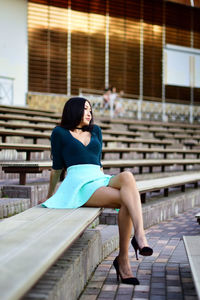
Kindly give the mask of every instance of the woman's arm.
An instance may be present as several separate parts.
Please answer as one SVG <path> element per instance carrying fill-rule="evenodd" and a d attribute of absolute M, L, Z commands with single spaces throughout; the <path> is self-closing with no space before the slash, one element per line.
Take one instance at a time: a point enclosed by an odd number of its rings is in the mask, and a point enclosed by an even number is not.
<path fill-rule="evenodd" d="M 47 199 L 51 197 L 53 194 L 55 190 L 57 184 L 60 178 L 61 172 L 62 174 L 62 169 L 58 170 L 56 170 L 52 169 L 50 175 L 50 179 L 48 191 Z"/>

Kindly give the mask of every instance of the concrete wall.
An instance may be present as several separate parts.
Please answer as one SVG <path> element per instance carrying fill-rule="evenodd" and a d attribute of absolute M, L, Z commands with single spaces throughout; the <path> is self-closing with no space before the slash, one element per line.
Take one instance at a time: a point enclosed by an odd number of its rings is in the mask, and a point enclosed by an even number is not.
<path fill-rule="evenodd" d="M 27 0 L 0 0 L 0 93 L 1 99 L 0 103 L 7 104 L 21 105 L 25 105 L 26 101 L 26 95 L 28 88 L 28 49 L 27 26 Z M 14 86 L 13 103 L 9 103 L 9 98 L 4 97 L 4 93 L 1 89 L 1 83 L 5 82 L 4 78 L 1 79 L 1 75 L 3 77 L 13 78 Z M 6 87 L 8 83 L 7 80 Z"/>

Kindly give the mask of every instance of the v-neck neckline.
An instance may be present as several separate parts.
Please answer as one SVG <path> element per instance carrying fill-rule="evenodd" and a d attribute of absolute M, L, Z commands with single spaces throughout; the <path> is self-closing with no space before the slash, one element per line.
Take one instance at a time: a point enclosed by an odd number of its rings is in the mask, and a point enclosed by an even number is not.
<path fill-rule="evenodd" d="M 92 132 L 90 132 L 90 136 L 91 134 L 90 138 L 89 143 L 86 145 L 78 139 L 72 135 L 73 134 L 69 131 L 71 130 L 68 130 L 70 134 L 72 137 L 73 138 L 79 142 L 85 147 L 89 147 L 88 146 L 91 142 L 92 136 Z"/>

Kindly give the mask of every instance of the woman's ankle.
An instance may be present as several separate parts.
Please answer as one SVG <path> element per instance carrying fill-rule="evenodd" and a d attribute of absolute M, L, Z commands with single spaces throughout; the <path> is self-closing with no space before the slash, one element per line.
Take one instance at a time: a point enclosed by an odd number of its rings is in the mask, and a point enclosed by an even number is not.
<path fill-rule="evenodd" d="M 120 253 L 119 252 L 118 259 L 119 261 L 124 262 L 129 261 L 129 259 L 128 254 Z"/>

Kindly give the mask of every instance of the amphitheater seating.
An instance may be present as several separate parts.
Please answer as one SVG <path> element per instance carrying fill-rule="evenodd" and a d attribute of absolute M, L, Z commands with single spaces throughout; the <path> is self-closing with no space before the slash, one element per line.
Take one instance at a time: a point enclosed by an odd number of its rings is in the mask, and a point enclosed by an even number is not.
<path fill-rule="evenodd" d="M 15 150 L 19 152 L 25 152 L 26 154 L 26 160 L 29 161 L 31 160 L 31 153 L 33 152 L 37 152 L 50 151 L 50 145 L 46 145 L 32 144 L 22 144 L 0 143 L 0 150 L 6 149 L 7 150 Z"/>
<path fill-rule="evenodd" d="M 147 145 L 150 147 L 153 145 L 162 145 L 165 149 L 167 145 L 171 145 L 174 143 L 171 141 L 162 141 L 158 139 L 154 139 L 134 138 L 136 139 L 131 138 L 121 137 L 112 137 L 104 136 L 103 141 L 104 145 L 107 146 L 109 142 L 110 143 L 113 142 L 118 143 L 122 143 L 127 145 L 127 147 L 130 147 L 131 144 L 142 144 Z"/>
<path fill-rule="evenodd" d="M 80 235 L 93 221 L 101 212 L 101 208 L 81 208 L 74 210 L 67 210 L 45 209 L 40 206 L 36 206 L 13 217 L 0 222 L 0 242 L 2 246 L 0 252 L 0 271 L 4 275 L 0 283 L 1 297 L 6 300 L 11 299 L 18 299 L 22 297 L 57 259 Z M 182 166 L 185 171 L 188 165 L 200 164 L 199 156 L 200 154 L 200 149 L 185 149 L 182 139 L 176 139 L 178 133 L 186 135 L 188 139 L 193 140 L 192 134 L 198 135 L 199 125 L 167 123 L 156 122 L 123 120 L 119 120 L 105 121 L 102 126 L 103 119 L 98 123 L 102 128 L 104 145 L 106 146 L 110 143 L 118 143 L 113 147 L 103 147 L 103 156 L 107 153 L 119 153 L 120 160 L 103 160 L 102 164 L 104 168 L 120 168 L 120 172 L 127 168 L 137 166 L 142 174 L 144 167 L 149 167 L 149 172 L 153 172 L 153 167 L 160 167 L 162 172 L 165 172 L 165 167 L 176 164 Z M 0 149 L 14 149 L 21 152 L 26 152 L 26 161 L 19 162 L 13 161 L 1 163 L 3 170 L 8 173 L 20 173 L 20 184 L 26 184 L 26 174 L 31 172 L 36 173 L 51 169 L 51 161 L 30 161 L 32 152 L 50 151 L 50 146 L 49 141 L 50 133 L 45 133 L 46 130 L 51 130 L 59 121 L 58 117 L 51 118 L 51 113 L 45 114 L 37 114 L 32 112 L 22 113 L 23 109 L 10 111 L 6 108 L 7 112 L 1 108 L 0 113 L 0 119 L 6 122 L 0 121 L 0 126 L 5 129 L 0 129 L 4 137 L 3 141 L 0 145 Z M 184 173 L 177 176 L 167 176 L 160 178 L 148 179 L 137 181 L 138 189 L 141 195 L 142 203 L 146 202 L 147 194 L 157 191 L 164 191 L 164 196 L 168 196 L 171 189 L 175 187 L 181 187 L 181 191 L 185 191 L 186 186 L 193 183 L 196 188 L 200 180 L 200 172 L 193 172 L 189 174 Z M 28 145 L 24 144 L 5 143 L 6 137 L 15 135 L 32 138 L 35 144 Z M 148 134 L 161 132 L 165 132 L 173 134 L 170 141 L 163 137 L 163 140 L 150 137 L 146 138 L 129 138 L 140 136 L 142 129 Z M 123 153 L 132 153 L 130 152 L 142 153 L 143 159 L 126 160 L 122 158 Z M 165 159 L 146 159 L 147 153 L 162 153 Z M 112 125 L 121 124 L 127 124 L 128 129 L 133 130 L 127 132 L 117 129 Z M 166 156 L 173 153 L 182 155 L 182 159 L 170 159 Z M 38 138 L 46 139 L 48 145 L 42 145 L 36 144 Z M 180 145 L 180 149 L 168 149 L 167 146 L 173 147 L 174 140 L 176 145 Z M 13 121 L 26 121 L 26 124 L 18 124 Z M 186 158 L 186 155 L 195 155 L 196 158 Z M 141 132 L 137 132 L 132 126 L 140 128 Z M 128 148 L 121 148 L 123 144 L 127 144 Z M 161 146 L 156 148 L 149 148 L 153 145 Z M 133 149 L 132 144 L 137 144 L 138 146 Z M 17 130 L 20 128 L 25 128 L 29 130 Z M 39 251 L 35 251 L 38 247 L 40 244 Z M 148 144 L 148 148 L 143 146 Z M 193 147 L 188 144 L 187 147 Z M 8 122 L 10 119 L 12 123 Z"/>
<path fill-rule="evenodd" d="M 21 116 L 16 113 L 17 114 L 0 114 L 0 120 L 11 121 L 26 121 L 28 122 L 38 124 L 36 123 L 53 124 L 58 124 L 59 122 L 58 120 L 54 120 L 49 117 L 48 117 L 30 116 L 21 115 Z"/>
<path fill-rule="evenodd" d="M 0 242 L 1 246 L 0 251 L 0 273 L 2 274 L 0 282 L 1 299 L 5 300 L 20 299 L 37 281 L 59 257 L 83 232 L 101 212 L 101 208 L 93 208 L 65 209 L 46 209 L 39 206 L 36 206 L 10 218 L 3 220 L 0 224 Z"/>
<path fill-rule="evenodd" d="M 140 133 L 136 133 L 127 131 L 117 130 L 102 130 L 102 134 L 104 134 L 118 137 L 119 136 L 134 137 L 140 137 L 141 135 Z"/>
<path fill-rule="evenodd" d="M 165 122 L 162 126 L 160 125 L 156 126 L 154 125 L 150 126 L 140 125 L 129 125 L 129 130 L 132 131 L 150 132 L 153 133 L 165 133 L 176 134 L 180 133 L 182 134 L 186 133 L 191 135 L 195 134 L 199 134 L 200 132 L 199 127 L 192 128 L 186 129 L 188 128 L 181 128 L 177 125 L 174 129 L 174 127 L 165 127 Z"/>
<path fill-rule="evenodd" d="M 129 126 L 137 126 L 139 125 L 148 127 L 152 127 L 152 126 L 156 127 L 171 128 L 180 128 L 186 130 L 188 129 L 199 130 L 199 125 L 197 124 L 180 123 L 176 123 L 170 122 L 171 123 L 166 122 L 150 121 L 137 120 L 123 119 L 114 119 L 100 118 L 101 121 L 109 124 L 122 124 L 127 125 L 129 131 Z"/>
<path fill-rule="evenodd" d="M 49 116 L 45 117 L 35 116 L 31 117 L 33 116 L 18 115 L 16 111 L 16 113 L 15 115 L 7 114 L 0 114 L 0 127 L 7 128 L 24 128 L 25 125 L 27 124 L 29 129 L 43 130 L 43 126 L 44 127 L 50 128 L 50 130 L 60 123 L 60 118 L 54 119 L 53 119 Z M 103 129 L 110 129 L 111 127 L 111 125 L 102 123 L 97 123 Z M 28 123 L 18 123 L 22 121 L 24 122 L 28 122 Z M 10 123 L 8 123 L 8 121 L 13 121 Z M 31 123 L 34 123 L 38 125 L 34 125 Z M 52 124 L 52 126 L 51 126 L 48 124 Z M 20 124 L 23 125 L 20 127 Z M 41 124 L 45 124 L 46 125 L 41 125 Z M 2 121 L 3 119 L 4 121 L 4 122 Z"/>
<path fill-rule="evenodd" d="M 167 149 L 159 148 L 155 148 L 135 147 L 136 148 L 131 147 L 127 148 L 123 147 L 103 147 L 103 149 L 102 158 L 104 159 L 106 153 L 118 153 L 120 159 L 123 159 L 123 153 L 141 153 L 143 157 L 143 159 L 146 159 L 146 155 L 148 154 L 157 153 L 161 153 L 163 154 L 163 158 L 166 159 L 168 154 L 181 154 L 182 156 L 182 158 L 186 158 L 186 155 L 195 155 L 197 159 L 198 158 L 200 157 L 200 149 L 191 149 L 193 150 L 185 149 L 177 149 L 175 148 L 171 149 L 167 148 Z"/>
<path fill-rule="evenodd" d="M 188 134 L 176 134 L 172 135 L 168 133 L 164 133 L 165 132 L 161 133 L 156 133 L 155 136 L 156 138 L 165 139 L 175 139 L 179 141 L 180 142 L 184 141 L 185 139 L 189 139 L 189 138 L 195 141 L 199 142 L 200 138 L 200 136 L 198 135 L 193 135 L 192 137 Z"/>
<path fill-rule="evenodd" d="M 1 129 L 0 128 L 0 133 L 2 137 L 2 142 L 5 143 L 6 141 L 7 136 L 20 136 L 26 138 L 32 138 L 35 144 L 37 143 L 37 139 L 40 138 L 46 139 L 50 139 L 50 133 L 41 132 L 35 131 L 21 130 Z M 170 145 L 173 143 L 169 141 L 162 141 L 158 139 L 138 139 L 122 137 L 116 137 L 118 138 L 113 137 L 109 137 L 105 136 L 103 140 L 106 145 L 109 142 L 120 142 L 128 144 L 128 146 L 132 143 L 137 143 L 148 144 L 149 146 L 154 145 L 162 145 L 165 147 L 166 145 Z M 117 136 L 122 134 L 121 133 L 116 131 L 114 131 L 109 134 Z M 137 136 L 139 135 L 133 133 L 132 136 Z M 123 136 L 126 133 L 122 133 Z"/>
<path fill-rule="evenodd" d="M 115 168 L 120 169 L 120 172 L 124 171 L 125 168 L 139 167 L 139 173 L 142 174 L 144 166 L 149 168 L 149 173 L 152 173 L 154 167 L 161 167 L 161 172 L 165 172 L 165 166 L 179 165 L 183 166 L 185 172 L 188 165 L 200 165 L 200 160 L 196 159 L 170 159 L 160 160 L 156 159 L 152 160 L 148 159 L 149 160 L 106 160 L 102 161 L 102 165 L 104 169 Z M 33 162 L 35 161 L 28 161 L 26 162 L 17 162 L 1 163 L 2 169 L 5 173 L 17 173 L 20 175 L 20 179 L 19 183 L 23 185 L 26 184 L 26 173 L 42 173 L 43 170 L 50 170 L 52 163 L 49 161 Z"/>
<path fill-rule="evenodd" d="M 23 128 L 31 130 L 44 131 L 51 130 L 56 126 L 54 125 L 47 125 L 33 124 L 18 122 L 19 123 L 9 122 L 4 122 L 0 121 L 0 127 L 1 127 L 5 129 L 21 129 Z"/>
<path fill-rule="evenodd" d="M 54 115 L 57 114 L 53 111 L 49 110 L 40 109 L 32 108 L 25 106 L 17 106 L 11 105 L 13 106 L 7 105 L 5 105 L 1 104 L 0 107 L 1 108 L 7 109 L 8 112 L 10 109 L 15 110 L 21 110 L 26 112 L 27 111 L 36 112 L 47 113 L 51 116 L 53 113 Z"/>
<path fill-rule="evenodd" d="M 60 114 L 55 113 L 51 112 L 40 111 L 28 109 L 21 109 L 20 107 L 16 109 L 17 108 L 9 107 L 4 107 L 0 106 L 0 113 L 3 114 L 8 114 L 6 113 L 13 114 L 19 114 L 35 117 L 33 116 L 45 117 L 49 117 L 53 119 L 57 119 L 60 118 Z"/>
<path fill-rule="evenodd" d="M 38 138 L 45 139 L 49 140 L 50 138 L 50 133 L 40 132 L 34 131 L 18 130 L 0 129 L 0 134 L 2 137 L 2 142 L 5 143 L 8 136 L 20 136 L 24 138 L 29 138 L 33 139 L 33 143 L 36 144 L 38 139 Z"/>
<path fill-rule="evenodd" d="M 0 223 L 0 232 L 1 230 L 0 242 L 2 246 L 0 253 L 0 272 L 4 275 L 0 283 L 1 296 L 3 300 L 12 299 L 18 299 L 23 296 L 68 247 L 73 243 L 87 227 L 100 213 L 102 209 L 96 208 L 87 208 L 83 207 L 78 209 L 46 209 L 39 206 L 36 206 Z M 141 181 L 137 183 L 140 193 L 144 194 L 153 190 L 164 189 L 167 196 L 168 190 L 171 186 L 184 185 L 188 183 L 197 183 L 200 179 L 200 174 L 196 173 L 188 175 L 176 176 L 168 178 L 156 179 Z M 40 244 L 39 251 L 35 251 L 38 247 Z"/>
<path fill-rule="evenodd" d="M 115 161 L 111 160 L 107 160 L 102 162 L 104 169 L 113 168 L 120 168 L 120 172 L 124 171 L 125 168 L 128 168 L 139 167 L 139 173 L 142 174 L 143 172 L 143 168 L 148 167 L 149 169 L 149 173 L 153 173 L 153 167 L 157 166 L 161 168 L 160 172 L 165 172 L 165 168 L 168 166 L 179 165 L 183 166 L 183 170 L 186 171 L 187 167 L 187 166 L 194 165 L 198 165 L 200 164 L 200 160 L 198 159 L 166 159 L 162 160 L 154 159 L 138 160 L 116 160 Z"/>
<path fill-rule="evenodd" d="M 158 153 L 163 154 L 163 158 L 166 159 L 169 154 L 181 154 L 182 158 L 186 158 L 186 154 L 187 155 L 191 156 L 192 155 L 196 156 L 196 158 L 200 158 L 200 149 L 191 149 L 193 150 L 185 149 L 170 149 L 154 148 L 134 147 L 136 148 L 131 147 L 127 148 L 123 147 L 103 147 L 102 152 L 102 159 L 104 159 L 105 155 L 108 153 L 116 153 L 118 154 L 120 159 L 123 159 L 123 154 L 126 153 L 133 153 L 142 154 L 142 159 L 146 159 L 147 154 L 153 154 Z M 7 143 L 0 143 L 0 151 L 4 149 L 7 150 L 15 150 L 18 152 L 25 152 L 26 154 L 26 159 L 24 160 L 30 161 L 31 159 L 31 153 L 33 152 L 37 152 L 50 151 L 50 145 L 34 144 L 29 144 Z"/>

